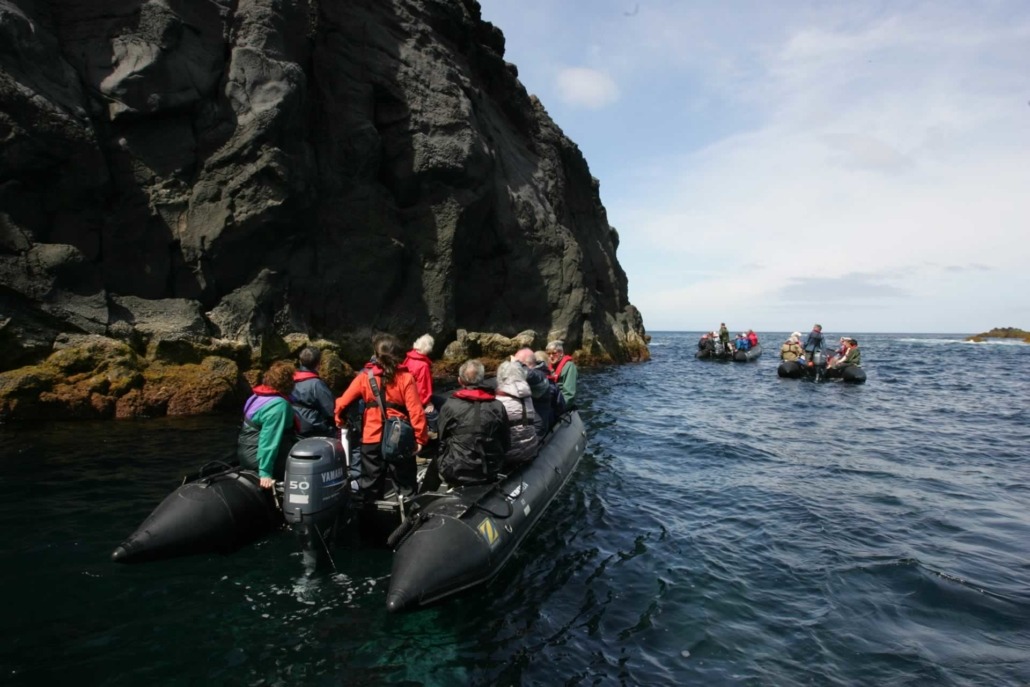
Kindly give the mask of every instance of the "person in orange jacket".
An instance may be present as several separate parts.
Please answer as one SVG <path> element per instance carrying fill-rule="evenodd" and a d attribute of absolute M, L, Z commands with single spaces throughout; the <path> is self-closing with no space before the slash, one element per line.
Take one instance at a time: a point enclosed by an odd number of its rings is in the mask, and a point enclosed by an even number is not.
<path fill-rule="evenodd" d="M 390 472 L 399 491 L 406 495 L 413 493 L 416 487 L 416 461 L 414 453 L 397 464 L 388 465 L 383 458 L 381 446 L 382 434 L 382 413 L 372 389 L 370 380 L 374 379 L 385 403 L 387 416 L 406 417 L 414 429 L 417 454 L 428 440 L 427 422 L 415 380 L 402 363 L 405 353 L 397 338 L 391 335 L 377 336 L 374 342 L 374 356 L 356 376 L 335 403 L 335 417 L 337 426 L 344 426 L 348 406 L 363 401 L 361 449 L 361 475 L 358 480 L 359 490 L 365 500 L 381 499 L 384 494 L 386 477 Z"/>

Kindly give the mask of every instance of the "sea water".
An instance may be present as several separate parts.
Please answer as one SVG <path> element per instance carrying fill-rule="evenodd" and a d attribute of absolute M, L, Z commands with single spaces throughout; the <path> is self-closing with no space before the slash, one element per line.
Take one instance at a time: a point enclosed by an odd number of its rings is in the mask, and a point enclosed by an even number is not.
<path fill-rule="evenodd" d="M 581 372 L 579 397 L 589 436 L 586 456 L 568 484 L 503 571 L 490 583 L 436 607 L 396 616 L 385 613 L 390 551 L 337 548 L 333 566 L 309 576 L 293 539 L 281 532 L 236 553 L 124 567 L 109 561 L 110 552 L 188 472 L 232 452 L 239 420 L 229 417 L 3 426 L 0 430 L 0 581 L 6 597 L 0 623 L 0 682 L 12 684 L 443 685 L 1026 685 L 1030 673 L 1030 345 L 1011 343 L 966 344 L 959 335 L 848 334 L 858 337 L 869 382 L 863 385 L 778 379 L 775 354 L 786 333 L 763 335 L 764 356 L 752 364 L 695 361 L 697 333 L 653 333 L 651 362 Z"/>

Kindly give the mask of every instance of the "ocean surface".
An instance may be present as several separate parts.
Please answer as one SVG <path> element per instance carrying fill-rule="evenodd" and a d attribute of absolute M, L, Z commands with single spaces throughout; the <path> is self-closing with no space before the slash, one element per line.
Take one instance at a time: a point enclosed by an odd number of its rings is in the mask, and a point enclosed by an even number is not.
<path fill-rule="evenodd" d="M 965 344 L 960 335 L 857 334 L 869 380 L 865 385 L 778 379 L 775 352 L 786 333 L 762 334 L 767 352 L 754 364 L 695 361 L 696 333 L 653 333 L 651 362 L 580 373 L 580 395 L 590 440 L 580 467 L 508 566 L 489 584 L 434 608 L 394 617 L 384 610 L 390 551 L 335 550 L 336 569 L 308 577 L 292 538 L 281 532 L 233 554 L 122 567 L 109 561 L 111 551 L 190 470 L 233 450 L 236 417 L 0 426 L 0 588 L 5 593 L 0 623 L 0 683 L 34 685 L 819 685 L 1028 685 L 1030 673 L 1030 346 L 1016 343 Z"/>

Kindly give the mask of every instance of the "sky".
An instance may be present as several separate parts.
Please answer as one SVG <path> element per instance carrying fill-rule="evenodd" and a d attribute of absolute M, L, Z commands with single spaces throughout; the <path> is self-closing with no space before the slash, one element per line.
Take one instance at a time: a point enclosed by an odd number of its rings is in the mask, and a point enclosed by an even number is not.
<path fill-rule="evenodd" d="M 853 2 L 645 0 L 480 0 L 483 18 L 499 26 L 506 38 L 505 59 L 518 67 L 520 80 L 582 151 L 600 186 L 601 199 L 620 238 L 617 259 L 628 275 L 630 301 L 640 309 L 648 331 L 714 329 L 723 321 L 733 330 L 806 331 L 818 321 L 826 331 L 975 333 L 1008 325 L 1030 330 L 1030 3 L 1025 0 Z"/>

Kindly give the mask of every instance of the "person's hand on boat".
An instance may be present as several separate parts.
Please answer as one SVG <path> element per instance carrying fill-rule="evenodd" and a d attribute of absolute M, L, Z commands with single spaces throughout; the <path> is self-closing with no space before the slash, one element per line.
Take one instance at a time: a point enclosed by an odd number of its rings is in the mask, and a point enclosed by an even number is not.
<path fill-rule="evenodd" d="M 423 447 L 424 446 L 420 443 L 416 443 L 416 447 L 415 454 L 417 455 L 422 451 Z"/>
<path fill-rule="evenodd" d="M 271 477 L 260 477 L 260 487 L 266 489 L 270 489 L 274 488 L 275 480 Z"/>

